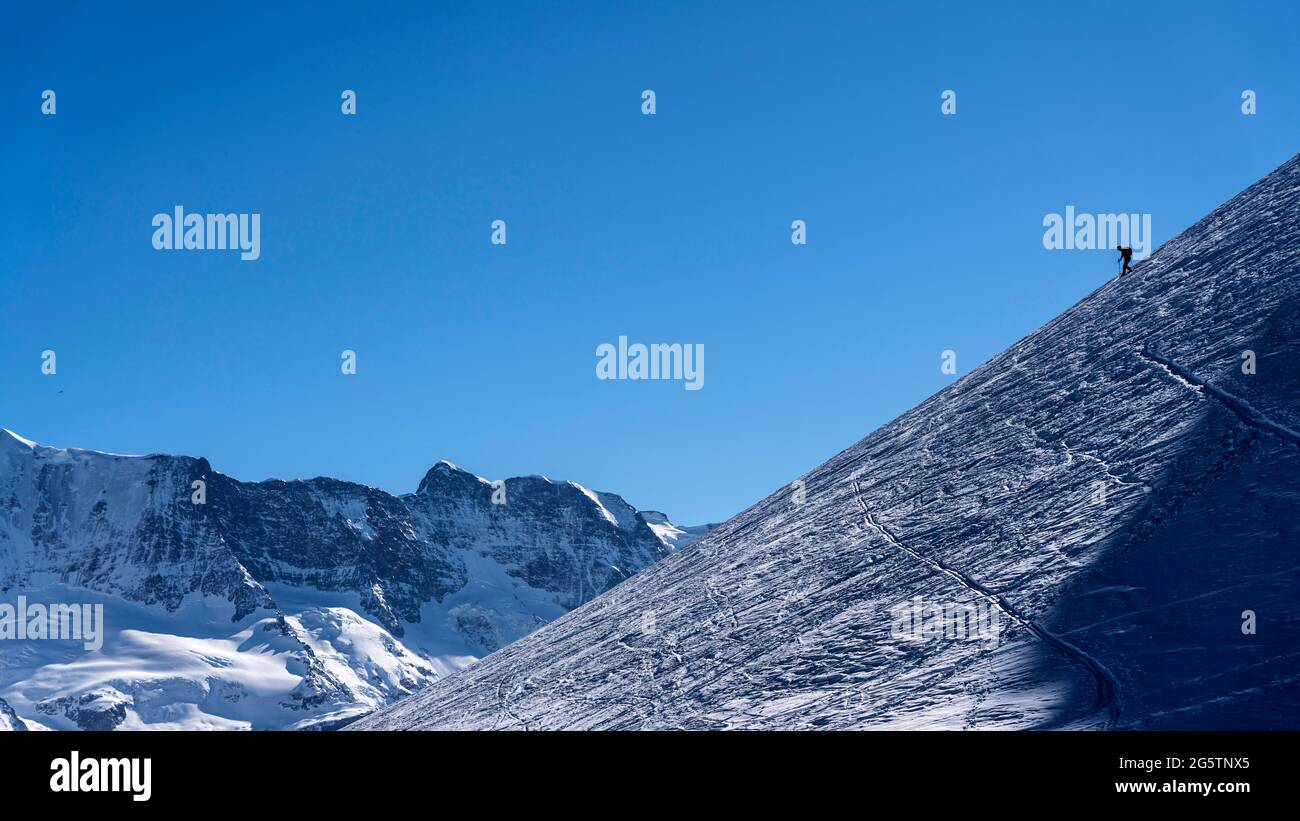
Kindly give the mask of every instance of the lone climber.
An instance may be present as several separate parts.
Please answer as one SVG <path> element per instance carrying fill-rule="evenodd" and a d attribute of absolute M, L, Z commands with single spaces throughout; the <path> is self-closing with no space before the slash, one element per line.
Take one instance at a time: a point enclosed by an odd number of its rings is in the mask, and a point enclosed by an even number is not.
<path fill-rule="evenodd" d="M 1120 253 L 1120 257 L 1118 261 L 1122 260 L 1123 265 L 1120 276 L 1124 276 L 1132 270 L 1131 261 L 1133 251 L 1131 247 L 1121 245 L 1116 247 Z"/>

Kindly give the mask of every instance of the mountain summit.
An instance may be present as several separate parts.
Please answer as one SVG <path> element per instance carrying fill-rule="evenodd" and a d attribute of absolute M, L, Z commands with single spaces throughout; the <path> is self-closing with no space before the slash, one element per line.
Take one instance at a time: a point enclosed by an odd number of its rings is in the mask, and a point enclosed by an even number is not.
<path fill-rule="evenodd" d="M 1300 596 L 1300 368 L 1300 158 L 1294 158 L 1158 249 L 1130 275 L 1109 282 L 1025 339 L 801 478 L 803 492 L 782 488 L 691 546 L 479 663 L 353 725 L 359 729 L 492 728 L 1297 728 L 1300 711 Z"/>

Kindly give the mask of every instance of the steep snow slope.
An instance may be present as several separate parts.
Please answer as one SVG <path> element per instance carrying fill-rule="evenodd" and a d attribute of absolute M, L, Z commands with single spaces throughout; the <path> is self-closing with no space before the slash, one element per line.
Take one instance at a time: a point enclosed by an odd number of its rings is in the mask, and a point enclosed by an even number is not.
<path fill-rule="evenodd" d="M 27 721 L 55 728 L 325 728 L 349 721 L 456 670 L 581 604 L 675 549 L 675 539 L 659 535 L 636 509 L 614 494 L 594 492 L 574 483 L 529 476 L 493 484 L 443 461 L 430 470 L 415 493 L 400 497 L 336 479 L 242 483 L 212 470 L 206 460 L 172 456 L 139 457 L 43 447 L 4 430 L 0 436 L 0 603 L 16 609 L 18 601 L 101 605 L 104 609 L 104 647 L 90 650 L 77 641 L 0 641 L 0 696 Z M 204 504 L 192 501 L 195 481 L 206 483 Z"/>
<path fill-rule="evenodd" d="M 489 728 L 645 728 L 1300 727 L 1300 403 L 1300 343 L 1300 158 L 1294 158 L 1159 249 L 1128 277 L 1113 281 L 972 373 L 802 477 L 807 499 L 784 487 L 691 546 L 485 660 L 353 725 L 358 729 Z M 1254 351 L 1259 372 L 1242 373 L 1246 350 Z M 910 628 L 909 603 L 920 613 L 920 635 Z M 970 640 L 969 623 L 986 628 Z"/>

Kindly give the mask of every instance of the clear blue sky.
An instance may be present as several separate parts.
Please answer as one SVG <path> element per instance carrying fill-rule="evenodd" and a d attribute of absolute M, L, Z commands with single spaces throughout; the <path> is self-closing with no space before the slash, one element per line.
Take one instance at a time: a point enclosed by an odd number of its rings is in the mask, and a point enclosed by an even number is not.
<path fill-rule="evenodd" d="M 207 456 L 219 471 L 247 480 L 328 475 L 407 493 L 439 457 L 493 479 L 537 472 L 613 492 L 686 523 L 727 518 L 945 386 L 940 351 L 956 349 L 960 375 L 1033 330 L 1114 274 L 1113 251 L 1045 251 L 1042 217 L 1062 210 L 1150 212 L 1159 244 L 1300 150 L 1300 15 L 1294 3 L 882 4 L 658 3 L 501 4 L 326 6 L 82 4 L 0 12 L 0 425 L 52 445 Z M 262 259 L 243 263 L 233 253 L 154 251 L 151 218 L 179 204 L 196 211 L 260 212 Z M 704 343 L 706 388 L 688 393 L 680 383 L 597 381 L 595 347 L 623 334 L 635 341 Z M 358 91 L 358 116 L 339 113 L 342 89 Z M 489 224 L 507 220 L 509 245 L 491 245 Z M 807 220 L 808 245 L 790 244 L 791 220 Z M 341 350 L 358 352 L 358 375 L 340 374 Z M 942 90 L 958 92 L 957 116 L 940 115 Z M 57 115 L 40 115 L 41 90 L 57 91 Z M 40 352 L 57 351 L 58 375 L 42 376 Z M 1257 91 L 1259 114 L 1241 115 L 1240 93 Z M 657 115 L 639 113 L 644 88 L 657 91 Z"/>

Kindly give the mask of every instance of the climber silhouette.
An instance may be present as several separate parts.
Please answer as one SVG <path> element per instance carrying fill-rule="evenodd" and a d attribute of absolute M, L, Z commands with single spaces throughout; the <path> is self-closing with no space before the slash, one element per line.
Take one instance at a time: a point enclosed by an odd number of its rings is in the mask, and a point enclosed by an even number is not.
<path fill-rule="evenodd" d="M 1132 256 L 1132 251 L 1131 247 L 1119 245 L 1117 248 L 1121 255 L 1119 259 L 1123 261 L 1123 265 L 1120 276 L 1127 275 L 1132 269 L 1130 264 Z"/>

